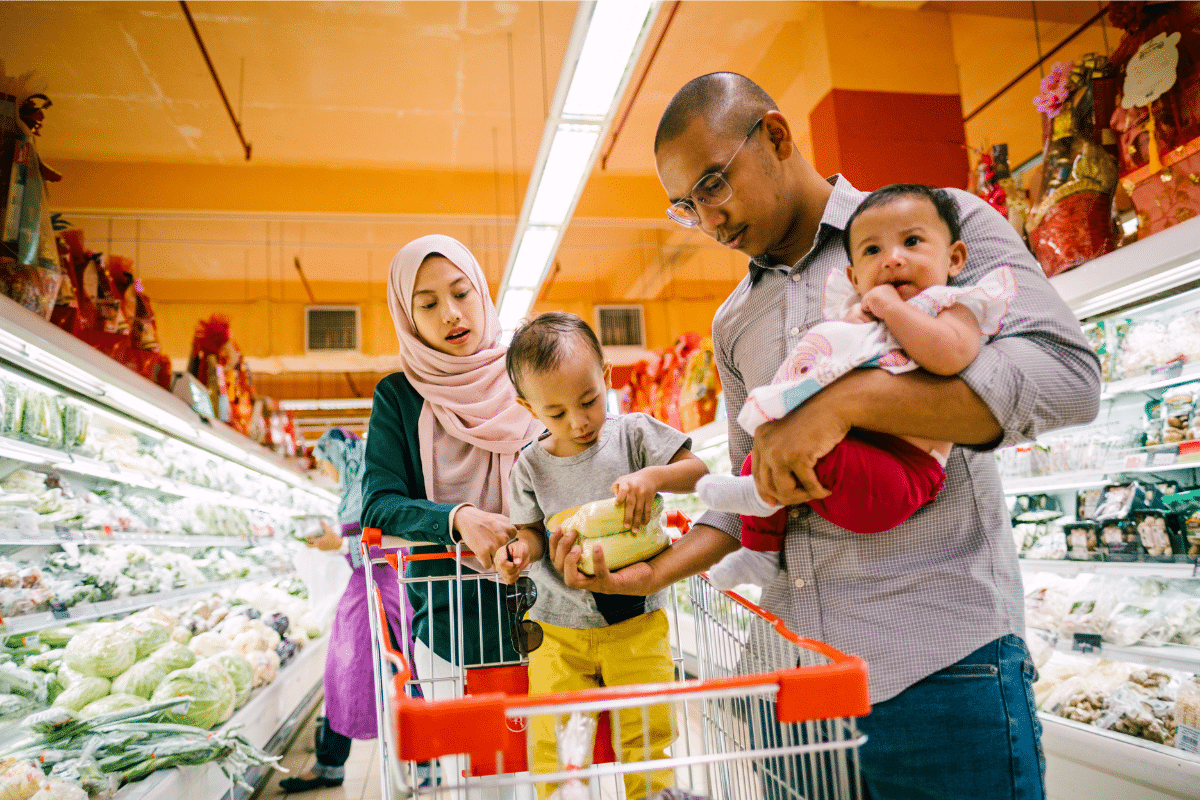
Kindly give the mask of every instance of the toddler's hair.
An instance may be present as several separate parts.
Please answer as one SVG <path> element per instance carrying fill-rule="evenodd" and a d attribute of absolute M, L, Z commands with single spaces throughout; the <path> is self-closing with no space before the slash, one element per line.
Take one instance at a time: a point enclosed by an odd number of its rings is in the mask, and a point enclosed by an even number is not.
<path fill-rule="evenodd" d="M 590 326 L 577 315 L 564 312 L 546 312 L 523 323 L 514 333 L 506 355 L 506 371 L 519 396 L 523 398 L 520 378 L 529 373 L 544 373 L 558 368 L 566 358 L 580 351 L 580 345 L 592 352 L 598 364 L 603 365 L 604 357 L 600 343 Z"/>
<path fill-rule="evenodd" d="M 851 231 L 853 224 L 860 214 L 872 208 L 884 206 L 904 197 L 915 197 L 927 199 L 933 206 L 949 230 L 951 244 L 961 239 L 961 226 L 957 206 L 952 196 L 946 190 L 921 184 L 890 184 L 874 191 L 866 197 L 850 217 L 842 234 L 842 242 L 848 256 L 853 260 L 851 249 Z"/>

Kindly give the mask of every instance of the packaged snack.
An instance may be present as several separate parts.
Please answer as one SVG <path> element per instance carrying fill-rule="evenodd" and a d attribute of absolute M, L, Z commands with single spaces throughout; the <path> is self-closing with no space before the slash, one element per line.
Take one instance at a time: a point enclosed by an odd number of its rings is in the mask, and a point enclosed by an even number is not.
<path fill-rule="evenodd" d="M 1139 539 L 1136 528 L 1132 523 L 1126 520 L 1113 519 L 1100 523 L 1099 539 L 1098 544 L 1102 551 L 1107 553 L 1110 561 L 1136 561 L 1141 551 Z"/>
<path fill-rule="evenodd" d="M 1166 518 L 1162 512 L 1136 512 L 1131 521 L 1135 525 L 1144 552 L 1147 556 L 1171 560 L 1173 553 L 1172 545 L 1167 532 Z"/>
<path fill-rule="evenodd" d="M 1088 521 L 1070 521 L 1062 524 L 1068 548 L 1067 557 L 1073 560 L 1094 560 L 1100 557 L 1096 532 L 1097 528 L 1096 523 Z"/>

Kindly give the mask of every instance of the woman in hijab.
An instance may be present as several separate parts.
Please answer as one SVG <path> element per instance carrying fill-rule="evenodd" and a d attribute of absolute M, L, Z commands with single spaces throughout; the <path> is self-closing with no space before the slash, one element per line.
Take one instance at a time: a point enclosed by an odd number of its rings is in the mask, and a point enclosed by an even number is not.
<path fill-rule="evenodd" d="M 352 739 L 374 739 L 377 733 L 372 666 L 371 633 L 365 577 L 359 547 L 362 500 L 361 479 L 365 449 L 364 441 L 350 430 L 335 428 L 323 434 L 314 446 L 314 457 L 323 468 L 334 472 L 339 483 L 341 497 L 337 512 L 341 532 L 327 528 L 325 535 L 309 542 L 322 550 L 339 550 L 344 539 L 348 540 L 348 560 L 354 571 L 335 611 L 324 672 L 325 716 L 317 735 L 316 763 L 309 773 L 280 781 L 280 787 L 289 793 L 342 785 L 344 778 L 344 765 L 350 753 Z M 395 642 L 400 640 L 400 618 L 404 612 L 395 571 L 389 564 L 374 566 L 374 579 L 381 592 Z"/>
<path fill-rule="evenodd" d="M 508 474 L 518 452 L 543 429 L 520 404 L 505 371 L 505 353 L 498 316 L 481 267 L 465 245 L 448 236 L 430 234 L 403 246 L 391 262 L 387 299 L 398 339 L 402 371 L 384 378 L 375 388 L 363 480 L 364 504 L 361 524 L 410 541 L 437 544 L 413 549 L 413 553 L 441 552 L 461 541 L 487 569 L 494 553 L 516 534 L 508 518 Z M 422 680 L 453 675 L 456 667 L 518 660 L 509 638 L 503 595 L 492 581 L 464 580 L 462 614 L 451 614 L 450 579 L 408 582 L 408 597 L 413 609 L 414 663 Z M 455 575 L 453 560 L 407 561 L 405 578 Z M 452 623 L 461 624 L 463 648 L 452 642 Z M 438 683 L 424 696 L 441 697 Z"/>

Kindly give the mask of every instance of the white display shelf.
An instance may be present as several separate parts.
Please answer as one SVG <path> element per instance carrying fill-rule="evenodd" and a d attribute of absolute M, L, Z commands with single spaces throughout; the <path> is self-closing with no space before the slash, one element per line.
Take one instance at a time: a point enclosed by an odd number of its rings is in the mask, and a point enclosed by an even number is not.
<path fill-rule="evenodd" d="M 296 511 L 288 507 L 265 503 L 222 490 L 204 487 L 165 477 L 152 475 L 78 454 L 59 450 L 0 436 L 0 457 L 40 466 L 49 466 L 55 469 L 176 496 L 189 498 L 215 505 L 237 507 L 277 516 L 292 516 Z"/>
<path fill-rule="evenodd" d="M 1047 757 L 1047 796 L 1053 800 L 1072 798 L 1127 798 L 1141 800 L 1164 800 L 1176 798 L 1197 798 L 1200 785 L 1200 757 L 1177 749 L 1077 722 L 1039 711 L 1043 727 L 1042 745 Z"/>
<path fill-rule="evenodd" d="M 85 621 L 138 610 L 160 604 L 213 593 L 245 583 L 271 578 L 273 573 L 259 572 L 244 577 L 214 582 L 162 592 L 93 603 L 81 603 L 67 608 L 61 612 L 40 612 L 12 617 L 2 621 L 0 628 L 4 634 L 20 634 L 80 621 Z"/>
<path fill-rule="evenodd" d="M 274 682 L 254 691 L 250 699 L 221 729 L 236 727 L 253 745 L 277 755 L 290 739 L 296 728 L 303 723 L 311 709 L 320 698 L 329 636 L 326 635 L 308 644 L 282 669 Z M 195 766 L 176 767 L 153 773 L 144 779 L 121 787 L 113 800 L 231 800 L 245 796 L 244 790 L 236 790 L 217 764 L 209 763 Z"/>
<path fill-rule="evenodd" d="M 1005 495 L 1041 494 L 1100 487 L 1110 482 L 1107 477 L 1108 473 L 1100 472 L 1089 472 L 1087 473 L 1063 473 L 1037 477 L 1019 478 L 1001 478 Z"/>
<path fill-rule="evenodd" d="M 1200 672 L 1200 648 L 1168 643 L 1161 646 L 1138 645 L 1118 646 L 1104 641 L 1100 647 L 1086 651 L 1074 650 L 1074 637 L 1050 633 L 1056 637 L 1054 649 L 1061 652 L 1078 655 L 1082 653 L 1086 655 L 1105 659 L 1194 673 Z"/>
<path fill-rule="evenodd" d="M 0 529 L 0 545 L 19 546 L 58 545 L 67 542 L 85 545 L 114 543 L 177 547 L 221 547 L 233 549 L 241 549 L 259 544 L 259 540 L 234 536 L 167 534 L 147 532 L 110 532 L 74 529 L 65 531 L 38 529 L 37 535 L 14 529 Z"/>
<path fill-rule="evenodd" d="M 1103 384 L 1101 396 L 1102 400 L 1109 399 L 1128 394 L 1149 392 L 1194 381 L 1200 380 L 1200 362 L 1193 362 L 1184 365 L 1177 375 L 1170 377 L 1165 377 L 1159 374 L 1150 373 Z"/>
<path fill-rule="evenodd" d="M 1135 577 L 1186 578 L 1199 577 L 1196 562 L 1144 562 L 1086 561 L 1021 558 L 1021 566 L 1023 570 L 1031 572 L 1052 572 L 1070 577 L 1081 573 Z"/>

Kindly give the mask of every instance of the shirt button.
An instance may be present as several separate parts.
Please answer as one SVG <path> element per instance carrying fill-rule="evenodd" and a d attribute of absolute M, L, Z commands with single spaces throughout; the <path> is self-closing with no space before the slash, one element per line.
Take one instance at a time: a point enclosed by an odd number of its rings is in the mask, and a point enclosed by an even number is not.
<path fill-rule="evenodd" d="M 789 510 L 788 515 L 790 518 L 794 519 L 799 518 L 800 514 L 799 509 L 793 508 Z"/>
<path fill-rule="evenodd" d="M 791 275 L 791 279 L 793 282 L 797 282 L 801 280 L 801 275 L 798 273 Z"/>
<path fill-rule="evenodd" d="M 803 588 L 805 584 L 805 580 L 801 578 L 797 578 L 794 582 L 795 588 Z"/>
<path fill-rule="evenodd" d="M 434 530 L 438 530 L 440 528 L 440 524 L 435 522 L 434 524 L 433 522 L 433 528 Z"/>
<path fill-rule="evenodd" d="M 790 334 L 794 336 L 799 334 L 799 328 L 797 327 L 792 327 L 789 332 Z"/>

